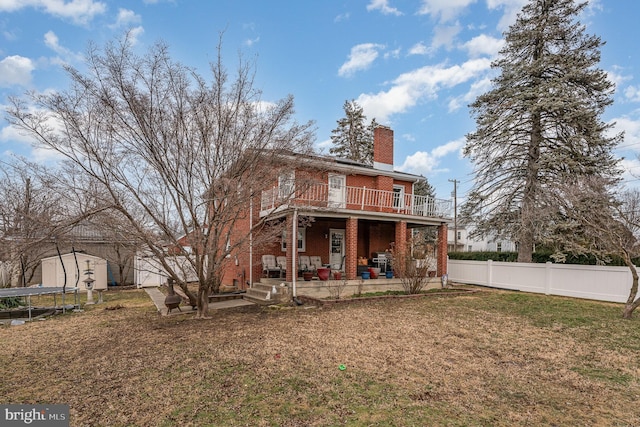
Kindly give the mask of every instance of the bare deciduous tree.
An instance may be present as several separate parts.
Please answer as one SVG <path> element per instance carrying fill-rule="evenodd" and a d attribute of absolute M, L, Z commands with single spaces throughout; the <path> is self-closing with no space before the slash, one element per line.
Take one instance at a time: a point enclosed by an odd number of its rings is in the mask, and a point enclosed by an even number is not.
<path fill-rule="evenodd" d="M 640 255 L 640 242 L 639 238 L 640 224 L 640 191 L 632 190 L 623 193 L 619 201 L 609 189 L 610 185 L 604 180 L 596 176 L 568 181 L 563 190 L 562 202 L 559 208 L 558 220 L 553 224 L 552 243 L 558 251 L 560 256 L 565 252 L 594 255 L 601 264 L 609 263 L 612 255 L 618 255 L 630 270 L 632 277 L 630 292 L 623 311 L 623 317 L 629 319 L 640 304 L 640 297 L 638 297 L 638 271 L 632 259 Z"/>
<path fill-rule="evenodd" d="M 253 82 L 253 66 L 241 60 L 235 78 L 231 78 L 223 64 L 219 46 L 217 61 L 211 64 L 211 82 L 192 69 L 172 60 L 166 45 L 158 43 L 141 56 L 136 55 L 128 37 L 100 48 L 91 45 L 86 56 L 86 72 L 67 66 L 71 84 L 67 90 L 50 94 L 31 93 L 27 100 L 14 98 L 8 111 L 11 123 L 64 156 L 92 180 L 114 209 L 128 222 L 128 232 L 147 247 L 167 272 L 197 304 L 199 317 L 207 317 L 208 295 L 218 289 L 224 268 L 234 251 L 247 247 L 249 235 L 237 235 L 237 225 L 250 217 L 249 201 L 259 199 L 262 190 L 273 184 L 273 177 L 283 165 L 283 154 L 309 152 L 313 136 L 312 123 L 299 124 L 295 122 L 293 100 L 291 96 L 274 103 L 263 102 Z M 179 271 L 172 267 L 170 260 L 175 255 L 183 256 L 197 275 L 198 295 L 192 295 Z M 273 238 L 279 230 L 270 231 L 269 215 L 252 224 L 254 244 Z M 291 169 L 297 156 L 291 156 L 291 161 L 283 166 Z"/>
<path fill-rule="evenodd" d="M 17 161 L 12 163 L 0 162 L 0 244 L 0 259 L 11 266 L 11 281 L 14 285 L 23 286 L 30 282 L 42 257 L 51 249 L 51 244 L 62 232 L 66 216 L 56 192 L 54 182 L 35 165 Z"/>
<path fill-rule="evenodd" d="M 393 253 L 393 268 L 394 272 L 401 281 L 404 291 L 409 294 L 419 294 L 429 282 L 429 271 L 435 270 L 436 261 L 432 250 L 421 249 L 418 255 L 423 259 L 415 259 L 412 250 L 416 245 L 415 239 L 411 239 L 404 248 L 396 248 Z"/>

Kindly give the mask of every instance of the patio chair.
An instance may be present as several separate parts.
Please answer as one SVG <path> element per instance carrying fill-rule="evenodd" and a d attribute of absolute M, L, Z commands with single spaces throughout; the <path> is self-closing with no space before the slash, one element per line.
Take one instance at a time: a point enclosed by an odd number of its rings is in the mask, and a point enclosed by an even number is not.
<path fill-rule="evenodd" d="M 298 268 L 299 272 L 309 271 L 313 271 L 313 267 L 310 262 L 309 256 L 303 255 L 299 255 L 298 258 Z"/>
<path fill-rule="evenodd" d="M 323 268 L 323 265 L 320 256 L 309 256 L 310 264 L 311 265 L 313 270 L 317 271 L 318 268 Z"/>
<path fill-rule="evenodd" d="M 272 272 L 276 272 L 280 275 L 281 271 L 277 264 L 275 255 L 262 255 L 262 270 L 264 275 L 268 278 Z"/>
<path fill-rule="evenodd" d="M 286 275 L 287 265 L 287 261 L 286 256 L 277 256 L 276 259 L 277 266 L 280 268 L 281 276 L 281 277 L 285 277 Z"/>

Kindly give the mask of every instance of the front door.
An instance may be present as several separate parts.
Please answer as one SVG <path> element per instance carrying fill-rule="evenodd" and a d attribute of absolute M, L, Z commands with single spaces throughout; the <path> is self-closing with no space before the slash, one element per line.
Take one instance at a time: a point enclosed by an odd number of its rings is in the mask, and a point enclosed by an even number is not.
<path fill-rule="evenodd" d="M 330 174 L 328 178 L 328 207 L 337 208 L 345 208 L 346 194 L 346 177 L 343 175 Z"/>
<path fill-rule="evenodd" d="M 344 270 L 343 260 L 345 253 L 345 229 L 330 229 L 330 254 L 329 258 L 332 269 L 337 270 Z"/>

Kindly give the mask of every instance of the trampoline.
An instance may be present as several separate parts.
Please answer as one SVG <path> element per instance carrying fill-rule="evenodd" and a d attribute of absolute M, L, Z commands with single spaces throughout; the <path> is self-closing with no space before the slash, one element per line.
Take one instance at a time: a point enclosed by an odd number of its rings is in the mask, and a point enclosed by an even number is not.
<path fill-rule="evenodd" d="M 31 296 L 48 295 L 54 294 L 54 305 L 57 309 L 57 295 L 72 292 L 74 293 L 74 305 L 78 306 L 78 287 L 56 287 L 34 286 L 32 287 L 6 288 L 0 289 L 0 298 L 15 297 L 26 297 L 28 302 L 29 321 L 33 320 L 31 314 L 32 313 Z"/>

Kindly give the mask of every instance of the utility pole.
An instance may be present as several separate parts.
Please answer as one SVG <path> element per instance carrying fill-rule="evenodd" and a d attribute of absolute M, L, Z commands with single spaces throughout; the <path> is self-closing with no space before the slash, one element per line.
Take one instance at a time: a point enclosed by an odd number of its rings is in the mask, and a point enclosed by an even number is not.
<path fill-rule="evenodd" d="M 449 182 L 452 182 L 454 185 L 454 189 L 452 194 L 454 202 L 454 252 L 457 251 L 458 239 L 458 235 L 457 212 L 457 185 L 459 181 L 455 179 L 449 179 Z"/>

